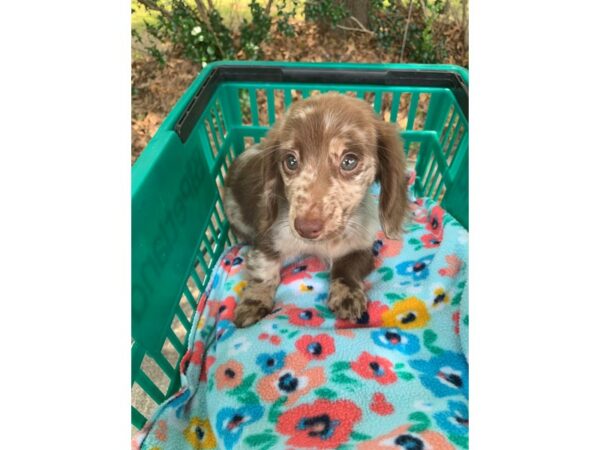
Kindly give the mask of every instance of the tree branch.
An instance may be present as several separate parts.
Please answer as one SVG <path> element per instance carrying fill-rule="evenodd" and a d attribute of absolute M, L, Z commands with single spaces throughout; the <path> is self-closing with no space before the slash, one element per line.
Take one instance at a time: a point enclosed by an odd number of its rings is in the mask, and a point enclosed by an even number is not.
<path fill-rule="evenodd" d="M 365 27 L 356 17 L 352 16 L 348 17 L 355 22 L 364 32 L 368 32 L 372 34 L 374 34 L 375 33 Z"/>
<path fill-rule="evenodd" d="M 465 51 L 468 47 L 468 25 L 467 4 L 467 0 L 462 0 L 462 24 L 464 40 L 464 45 Z"/>
<path fill-rule="evenodd" d="M 151 0 L 137 0 L 139 3 L 143 5 L 148 9 L 160 12 L 162 14 L 166 17 L 170 19 L 172 18 L 172 16 L 170 12 L 156 3 L 155 1 Z"/>
<path fill-rule="evenodd" d="M 372 36 L 375 34 L 373 31 L 367 29 L 356 17 L 352 16 L 348 18 L 352 20 L 356 23 L 357 23 L 360 28 L 356 28 L 348 27 L 340 25 L 336 25 L 336 27 L 345 30 L 350 31 L 361 32 L 366 33 Z"/>
<path fill-rule="evenodd" d="M 336 29 L 337 28 L 349 31 L 360 32 L 366 33 L 370 35 L 374 35 L 375 33 L 369 30 L 365 30 L 357 28 L 343 26 L 341 25 L 336 25 Z"/>
<path fill-rule="evenodd" d="M 429 9 L 427 7 L 426 0 L 420 0 L 423 13 L 425 17 L 429 17 L 430 13 Z"/>
<path fill-rule="evenodd" d="M 217 36 L 211 24 L 209 15 L 205 5 L 202 0 L 195 0 L 195 3 L 201 18 L 205 23 L 208 29 L 214 37 L 214 41 L 221 55 L 221 58 L 225 58 L 225 54 Z M 211 0 L 207 0 L 209 7 L 211 11 L 214 9 L 214 5 L 213 5 Z"/>
<path fill-rule="evenodd" d="M 400 60 L 401 64 L 403 62 L 405 46 L 407 38 L 408 29 L 411 18 L 413 0 L 410 0 L 409 5 L 408 15 L 405 27 L 404 33 L 401 50 Z"/>
<path fill-rule="evenodd" d="M 206 8 L 206 7 L 202 1 L 203 0 L 195 0 L 196 7 L 200 15 L 200 17 L 203 21 L 208 22 L 208 14 Z"/>
<path fill-rule="evenodd" d="M 268 16 L 270 15 L 270 11 L 272 6 L 273 0 L 268 0 L 267 4 L 265 8 L 266 14 Z"/>

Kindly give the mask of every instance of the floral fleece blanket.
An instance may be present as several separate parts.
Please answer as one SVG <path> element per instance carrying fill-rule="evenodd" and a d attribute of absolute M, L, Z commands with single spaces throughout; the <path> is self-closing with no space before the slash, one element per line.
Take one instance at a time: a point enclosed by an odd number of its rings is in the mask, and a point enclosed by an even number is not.
<path fill-rule="evenodd" d="M 244 285 L 243 276 L 248 246 L 235 246 L 225 251 L 200 302 L 189 338 L 189 349 L 181 363 L 182 388 L 161 406 L 133 441 L 133 448 L 154 449 L 286 449 L 307 448 L 433 450 L 468 448 L 468 359 L 467 338 L 468 318 L 466 289 L 467 269 L 467 232 L 437 204 L 429 199 L 412 197 L 412 219 L 407 225 L 403 241 L 386 240 L 380 231 L 373 245 L 377 268 L 364 280 L 369 298 L 368 311 L 357 323 L 337 320 L 326 306 L 329 278 L 326 266 L 313 256 L 296 260 L 283 268 L 273 313 L 249 328 L 237 330 L 232 322 L 234 310 Z"/>

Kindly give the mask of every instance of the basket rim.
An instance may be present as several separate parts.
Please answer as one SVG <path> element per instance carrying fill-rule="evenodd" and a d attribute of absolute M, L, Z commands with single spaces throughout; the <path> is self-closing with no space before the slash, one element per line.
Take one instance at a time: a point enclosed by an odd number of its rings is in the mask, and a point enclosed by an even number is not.
<path fill-rule="evenodd" d="M 458 65 L 444 64 L 383 63 L 309 62 L 250 61 L 222 60 L 207 64 L 176 103 L 144 150 L 140 155 L 132 167 L 132 196 L 140 189 L 145 176 L 156 162 L 159 150 L 163 141 L 175 138 L 185 142 L 204 106 L 220 83 L 226 81 L 244 81 L 253 74 L 254 78 L 246 81 L 283 82 L 292 82 L 302 76 L 320 74 L 341 74 L 348 79 L 360 73 L 368 75 L 363 81 L 353 78 L 360 84 L 371 85 L 394 86 L 400 81 L 404 83 L 411 82 L 416 86 L 425 87 L 436 87 L 429 83 L 440 83 L 442 87 L 450 87 L 457 95 L 457 100 L 468 121 L 468 89 L 469 81 L 468 70 Z M 328 83 L 336 84 L 334 80 Z"/>

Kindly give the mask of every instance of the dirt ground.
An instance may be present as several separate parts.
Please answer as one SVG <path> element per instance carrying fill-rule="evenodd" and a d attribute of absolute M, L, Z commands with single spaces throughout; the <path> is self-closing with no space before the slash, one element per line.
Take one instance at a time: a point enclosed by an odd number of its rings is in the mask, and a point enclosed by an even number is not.
<path fill-rule="evenodd" d="M 132 61 L 132 128 L 131 163 L 133 164 L 170 110 L 201 69 L 200 65 L 186 60 L 167 50 L 167 63 L 163 68 L 151 57 L 140 53 L 139 49 L 135 49 L 137 57 Z M 343 36 L 337 35 L 319 36 L 315 25 L 302 23 L 295 38 L 289 38 L 275 32 L 269 41 L 264 43 L 261 47 L 264 53 L 264 60 L 322 62 L 398 62 L 389 54 L 377 47 L 369 34 L 350 32 Z M 446 49 L 448 56 L 445 63 L 468 67 L 468 52 L 464 45 L 464 36 L 458 24 L 449 22 L 444 28 L 443 34 L 446 40 Z"/>

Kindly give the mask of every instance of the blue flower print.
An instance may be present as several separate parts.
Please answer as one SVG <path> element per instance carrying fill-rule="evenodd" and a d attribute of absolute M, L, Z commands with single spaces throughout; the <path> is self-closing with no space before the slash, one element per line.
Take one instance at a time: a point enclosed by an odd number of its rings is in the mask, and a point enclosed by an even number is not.
<path fill-rule="evenodd" d="M 378 256 L 380 251 L 383 246 L 383 241 L 379 239 L 377 240 L 375 240 L 372 247 L 372 251 L 373 255 L 377 257 Z"/>
<path fill-rule="evenodd" d="M 328 297 L 328 293 L 326 292 L 322 292 L 316 296 L 315 301 L 319 303 L 323 303 L 327 298 Z"/>
<path fill-rule="evenodd" d="M 451 435 L 456 435 L 463 436 L 468 434 L 468 425 L 469 421 L 468 416 L 468 409 L 465 403 L 458 401 L 449 401 L 448 404 L 449 410 L 447 411 L 439 412 L 433 415 L 434 418 L 438 425 L 447 433 Z"/>
<path fill-rule="evenodd" d="M 217 415 L 216 422 L 216 431 L 221 441 L 227 450 L 235 448 L 242 434 L 244 427 L 259 420 L 262 416 L 264 412 L 264 408 L 257 404 L 240 407 L 237 409 L 227 407 L 220 410 Z"/>
<path fill-rule="evenodd" d="M 300 265 L 292 269 L 291 273 L 293 274 L 297 274 L 301 272 L 306 271 L 308 266 L 306 265 Z"/>
<path fill-rule="evenodd" d="M 376 330 L 371 333 L 372 338 L 376 344 L 387 349 L 395 350 L 407 355 L 413 354 L 419 351 L 420 347 L 419 340 L 415 335 L 404 332 L 399 329 L 391 328 L 384 328 Z"/>
<path fill-rule="evenodd" d="M 181 391 L 175 395 L 167 406 L 175 410 L 176 417 L 181 419 L 184 408 L 187 404 L 188 401 L 191 396 L 191 392 L 190 389 L 186 389 L 183 391 Z"/>
<path fill-rule="evenodd" d="M 243 263 L 243 258 L 239 256 L 235 256 L 234 258 L 230 258 L 228 257 L 223 260 L 222 264 L 221 264 L 223 268 L 228 269 L 239 265 Z"/>
<path fill-rule="evenodd" d="M 429 266 L 433 260 L 434 255 L 429 255 L 419 259 L 415 261 L 409 261 L 401 263 L 396 266 L 396 270 L 399 275 L 406 276 L 410 276 L 415 281 L 420 281 L 426 279 L 429 275 Z"/>
<path fill-rule="evenodd" d="M 220 280 L 220 278 L 219 273 L 215 273 L 213 277 L 211 285 L 209 291 L 211 291 L 213 290 L 217 287 Z"/>
<path fill-rule="evenodd" d="M 256 364 L 261 367 L 262 371 L 267 374 L 272 374 L 284 367 L 285 351 L 280 351 L 272 354 L 267 353 L 263 353 L 259 354 L 256 360 Z"/>
<path fill-rule="evenodd" d="M 234 333 L 236 329 L 235 325 L 231 321 L 227 320 L 220 320 L 216 326 L 217 331 L 216 334 L 217 341 L 222 342 L 228 339 Z"/>
<path fill-rule="evenodd" d="M 422 373 L 419 376 L 421 383 L 438 397 L 444 397 L 452 395 L 462 394 L 466 398 L 468 398 L 468 369 L 466 361 L 463 355 L 455 352 L 446 351 L 440 355 L 434 357 L 428 361 L 422 360 L 417 360 L 409 361 L 410 366 Z"/>

